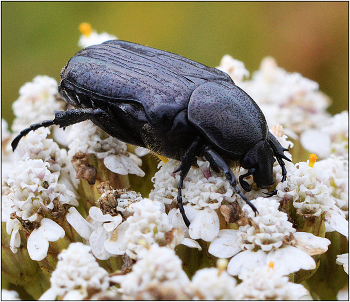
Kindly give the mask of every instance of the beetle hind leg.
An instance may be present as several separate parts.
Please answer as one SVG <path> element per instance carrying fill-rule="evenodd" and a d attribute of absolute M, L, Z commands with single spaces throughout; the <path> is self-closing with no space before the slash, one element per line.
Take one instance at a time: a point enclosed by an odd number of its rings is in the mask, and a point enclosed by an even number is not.
<path fill-rule="evenodd" d="M 257 216 L 258 212 L 256 208 L 247 198 L 240 190 L 237 185 L 236 177 L 234 175 L 232 171 L 228 165 L 218 153 L 209 146 L 207 144 L 203 149 L 204 154 L 206 158 L 210 163 L 212 165 L 217 168 L 218 168 L 223 171 L 224 174 L 230 183 L 231 186 L 233 187 L 237 194 L 239 194 L 245 202 L 249 205 Z M 249 174 L 248 174 L 251 170 L 246 174 L 251 175 Z"/>

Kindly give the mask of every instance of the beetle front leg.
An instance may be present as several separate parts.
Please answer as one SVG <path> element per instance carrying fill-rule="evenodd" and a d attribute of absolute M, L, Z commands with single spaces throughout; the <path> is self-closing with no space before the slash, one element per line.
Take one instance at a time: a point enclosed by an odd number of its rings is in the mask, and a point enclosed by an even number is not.
<path fill-rule="evenodd" d="M 251 190 L 251 189 L 249 185 L 244 179 L 244 178 L 249 176 L 253 174 L 255 172 L 255 168 L 250 168 L 248 172 L 244 174 L 239 176 L 239 181 L 242 187 L 246 192 L 250 192 Z"/>
<path fill-rule="evenodd" d="M 21 138 L 27 135 L 30 131 L 34 131 L 42 127 L 48 127 L 52 125 L 57 125 L 61 127 L 65 127 L 77 123 L 90 119 L 94 116 L 102 116 L 107 115 L 103 110 L 99 109 L 71 109 L 64 111 L 55 111 L 55 118 L 52 120 L 47 120 L 40 123 L 34 124 L 25 129 L 20 132 L 18 136 L 17 135 L 11 144 L 13 151 L 16 149 L 19 142 Z"/>
<path fill-rule="evenodd" d="M 245 202 L 249 205 L 256 215 L 258 212 L 256 208 L 238 188 L 236 179 L 232 171 L 228 165 L 218 153 L 213 149 L 210 146 L 206 145 L 203 150 L 205 156 L 210 163 L 212 165 L 218 168 L 223 171 L 224 174 L 232 187 L 233 187 L 237 194 L 239 194 Z"/>

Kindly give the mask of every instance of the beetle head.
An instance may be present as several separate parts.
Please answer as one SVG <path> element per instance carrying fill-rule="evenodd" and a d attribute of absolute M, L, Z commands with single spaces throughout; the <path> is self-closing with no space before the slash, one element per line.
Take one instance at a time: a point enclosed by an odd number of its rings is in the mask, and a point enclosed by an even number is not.
<path fill-rule="evenodd" d="M 275 160 L 274 157 L 273 151 L 270 146 L 268 142 L 264 140 L 259 142 L 252 148 L 247 152 L 241 161 L 241 167 L 248 169 L 254 169 L 253 178 L 257 185 L 261 188 L 265 188 L 265 187 L 274 183 L 273 174 L 273 164 Z"/>

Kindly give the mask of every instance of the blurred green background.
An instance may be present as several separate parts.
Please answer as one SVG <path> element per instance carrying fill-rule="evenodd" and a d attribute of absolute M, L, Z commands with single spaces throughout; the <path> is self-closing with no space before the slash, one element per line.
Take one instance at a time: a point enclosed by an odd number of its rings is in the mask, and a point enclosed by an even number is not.
<path fill-rule="evenodd" d="M 333 115 L 348 108 L 348 2 L 342 2 L 2 2 L 2 116 L 11 124 L 13 117 L 11 105 L 18 97 L 19 88 L 26 82 L 30 81 L 37 75 L 49 75 L 59 81 L 59 75 L 62 68 L 79 49 L 77 44 L 80 36 L 78 27 L 81 22 L 89 22 L 98 33 L 105 31 L 122 39 L 173 52 L 212 67 L 218 66 L 223 55 L 228 54 L 244 62 L 246 67 L 251 73 L 259 68 L 261 60 L 266 56 L 273 56 L 280 66 L 291 72 L 296 71 L 320 84 L 320 89 L 332 98 L 333 103 L 329 110 Z"/>

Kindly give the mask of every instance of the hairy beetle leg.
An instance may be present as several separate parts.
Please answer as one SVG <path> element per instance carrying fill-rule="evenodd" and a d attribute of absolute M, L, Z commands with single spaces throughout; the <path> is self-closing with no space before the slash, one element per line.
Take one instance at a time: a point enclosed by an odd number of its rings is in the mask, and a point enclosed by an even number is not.
<path fill-rule="evenodd" d="M 254 212 L 255 216 L 259 213 L 258 212 L 256 208 L 247 198 L 240 190 L 237 186 L 237 182 L 235 177 L 231 169 L 218 153 L 211 148 L 210 146 L 206 145 L 203 149 L 205 157 L 207 158 L 211 165 L 222 170 L 226 177 L 230 183 L 230 184 L 234 189 L 251 208 Z"/>

